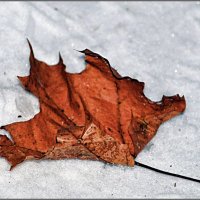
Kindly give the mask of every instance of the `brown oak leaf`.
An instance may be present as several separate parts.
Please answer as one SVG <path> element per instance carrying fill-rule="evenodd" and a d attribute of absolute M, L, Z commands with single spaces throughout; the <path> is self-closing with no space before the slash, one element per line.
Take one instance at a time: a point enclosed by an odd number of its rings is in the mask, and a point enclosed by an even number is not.
<path fill-rule="evenodd" d="M 60 55 L 58 64 L 51 66 L 35 58 L 30 42 L 30 76 L 18 77 L 25 89 L 33 94 L 39 99 L 40 107 L 40 112 L 31 119 L 27 121 L 14 123 L 0 127 L 11 133 L 12 141 L 6 135 L 0 135 L 0 156 L 5 157 L 10 163 L 12 168 L 27 159 L 55 159 L 72 158 L 98 160 L 110 163 L 132 166 L 134 166 L 134 159 L 156 133 L 161 123 L 183 112 L 186 106 L 185 99 L 179 95 L 171 96 L 163 96 L 162 100 L 158 102 L 154 102 L 148 99 L 143 93 L 144 83 L 128 77 L 122 77 L 116 70 L 112 68 L 107 60 L 101 56 L 87 49 L 81 52 L 85 54 L 86 68 L 80 73 L 70 73 L 65 71 L 65 66 Z"/>

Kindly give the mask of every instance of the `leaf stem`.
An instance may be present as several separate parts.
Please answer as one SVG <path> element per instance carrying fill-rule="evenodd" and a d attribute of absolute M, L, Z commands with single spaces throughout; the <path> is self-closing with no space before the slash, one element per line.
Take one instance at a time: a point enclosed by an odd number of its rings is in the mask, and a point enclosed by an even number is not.
<path fill-rule="evenodd" d="M 168 172 L 155 168 L 152 167 L 141 163 L 136 161 L 135 160 L 135 165 L 148 169 L 153 171 L 167 175 L 176 177 L 188 180 L 195 182 L 196 182 L 200 183 L 200 180 L 198 179 L 193 178 L 177 174 Z"/>

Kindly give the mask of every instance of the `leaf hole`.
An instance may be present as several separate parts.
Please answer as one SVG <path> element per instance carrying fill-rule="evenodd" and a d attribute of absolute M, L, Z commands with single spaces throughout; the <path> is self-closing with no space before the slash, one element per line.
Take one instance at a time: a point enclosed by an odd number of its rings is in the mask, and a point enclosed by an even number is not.
<path fill-rule="evenodd" d="M 112 132 L 112 130 L 109 126 L 107 129 Z"/>

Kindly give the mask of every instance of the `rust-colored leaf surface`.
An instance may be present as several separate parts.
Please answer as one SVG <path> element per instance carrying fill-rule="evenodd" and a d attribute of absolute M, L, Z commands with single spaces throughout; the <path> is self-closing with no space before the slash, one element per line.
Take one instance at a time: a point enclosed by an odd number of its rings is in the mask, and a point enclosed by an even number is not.
<path fill-rule="evenodd" d="M 101 56 L 87 49 L 81 52 L 85 54 L 86 68 L 80 73 L 69 73 L 65 71 L 65 66 L 60 55 L 58 64 L 51 66 L 35 58 L 31 45 L 29 44 L 31 49 L 30 58 L 30 75 L 25 77 L 18 77 L 25 89 L 33 94 L 39 99 L 40 105 L 40 112 L 31 119 L 27 121 L 14 123 L 0 127 L 11 133 L 12 141 L 7 136 L 0 135 L 0 156 L 5 157 L 10 163 L 12 168 L 27 159 L 54 159 L 73 158 L 94 160 L 98 160 L 110 163 L 132 166 L 134 166 L 134 159 L 138 154 L 153 137 L 156 133 L 161 123 L 183 112 L 186 105 L 184 97 L 177 95 L 168 97 L 164 96 L 160 102 L 154 102 L 148 99 L 143 93 L 144 83 L 128 77 L 122 77 L 112 68 L 107 60 Z"/>

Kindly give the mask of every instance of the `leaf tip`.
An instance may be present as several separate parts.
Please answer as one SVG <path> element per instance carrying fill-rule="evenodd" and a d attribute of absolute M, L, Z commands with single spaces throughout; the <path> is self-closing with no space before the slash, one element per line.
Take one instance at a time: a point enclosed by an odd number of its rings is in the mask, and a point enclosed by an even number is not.
<path fill-rule="evenodd" d="M 99 55 L 95 53 L 88 49 L 81 50 L 73 49 L 74 50 L 78 52 L 82 53 L 86 55 L 92 56 L 96 56 Z"/>
<path fill-rule="evenodd" d="M 82 52 L 82 51 L 76 49 L 72 49 L 75 51 L 83 53 Z"/>
<path fill-rule="evenodd" d="M 12 171 L 13 170 L 15 166 L 12 165 L 9 170 L 10 171 Z"/>
<path fill-rule="evenodd" d="M 34 57 L 34 54 L 32 46 L 28 38 L 26 38 L 30 49 L 30 56 Z"/>
<path fill-rule="evenodd" d="M 60 52 L 59 53 L 59 62 L 57 63 L 62 64 L 63 64 L 63 60 Z"/>

